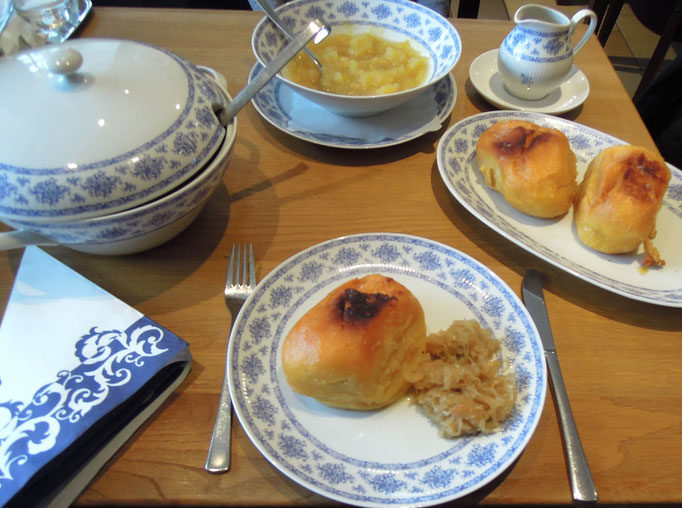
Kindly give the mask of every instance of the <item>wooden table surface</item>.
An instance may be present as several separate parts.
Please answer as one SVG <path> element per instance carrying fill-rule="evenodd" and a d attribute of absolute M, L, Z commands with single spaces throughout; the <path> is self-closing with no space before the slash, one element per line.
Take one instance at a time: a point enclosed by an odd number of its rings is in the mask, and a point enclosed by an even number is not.
<path fill-rule="evenodd" d="M 228 252 L 233 242 L 253 242 L 259 279 L 301 249 L 332 238 L 362 232 L 398 232 L 425 237 L 454 247 L 485 264 L 519 294 L 522 275 L 531 266 L 541 271 L 560 361 L 577 425 L 603 503 L 682 502 L 682 314 L 680 310 L 638 302 L 608 292 L 557 269 L 507 240 L 473 217 L 451 196 L 437 172 L 436 144 L 448 126 L 465 117 L 494 109 L 480 98 L 468 80 L 469 65 L 478 54 L 498 46 L 513 25 L 507 21 L 452 20 L 463 40 L 463 53 L 453 73 L 458 86 L 457 103 L 442 130 L 393 148 L 362 151 L 326 148 L 298 140 L 271 127 L 249 104 L 239 115 L 237 142 L 225 179 L 197 220 L 177 238 L 149 252 L 123 257 L 91 256 L 55 246 L 44 250 L 188 341 L 194 357 L 194 366 L 186 382 L 113 458 L 77 500 L 78 505 L 287 505 L 332 503 L 283 476 L 261 456 L 237 422 L 233 428 L 232 468 L 228 474 L 212 475 L 203 469 L 223 375 L 229 317 L 222 295 Z M 250 45 L 251 31 L 262 15 L 253 12 L 114 8 L 97 8 L 79 36 L 126 38 L 163 46 L 198 64 L 210 66 L 227 76 L 232 96 L 242 88 L 255 61 Z M 571 504 L 571 493 L 554 402 L 549 391 L 542 418 L 524 453 L 500 480 L 463 500 L 485 504 Z M 575 60 L 590 82 L 591 92 L 583 106 L 563 116 L 633 143 L 653 148 L 653 143 L 597 39 L 593 37 Z M 0 300 L 5 303 L 23 252 L 19 250 L 0 253 Z"/>

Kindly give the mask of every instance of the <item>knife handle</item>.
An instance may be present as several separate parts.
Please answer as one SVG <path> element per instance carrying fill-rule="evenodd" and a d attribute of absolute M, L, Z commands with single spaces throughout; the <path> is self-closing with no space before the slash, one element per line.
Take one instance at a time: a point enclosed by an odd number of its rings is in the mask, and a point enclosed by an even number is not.
<path fill-rule="evenodd" d="M 587 462 L 570 406 L 557 355 L 555 351 L 544 351 L 550 374 L 551 386 L 559 413 L 561 432 L 565 445 L 570 479 L 574 500 L 582 502 L 597 502 L 598 498 L 596 487 Z"/>

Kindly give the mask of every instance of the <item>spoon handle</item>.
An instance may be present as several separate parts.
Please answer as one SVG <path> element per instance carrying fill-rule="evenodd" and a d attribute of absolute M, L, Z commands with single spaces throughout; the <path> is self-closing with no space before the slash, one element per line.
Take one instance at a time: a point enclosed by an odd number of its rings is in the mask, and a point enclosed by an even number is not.
<path fill-rule="evenodd" d="M 238 111 L 242 109 L 275 75 L 287 63 L 309 42 L 319 33 L 325 38 L 329 30 L 317 20 L 313 20 L 308 24 L 306 28 L 297 35 L 292 42 L 285 46 L 267 66 L 249 83 L 234 98 L 220 114 L 220 120 L 223 125 L 229 124 Z"/>
<path fill-rule="evenodd" d="M 282 21 L 274 10 L 269 4 L 267 0 L 254 0 L 263 10 L 272 23 L 287 37 L 291 40 L 294 40 L 295 36 L 285 27 Z M 305 53 L 312 58 L 319 70 L 321 70 L 322 65 L 313 53 L 306 47 L 302 48 Z"/>

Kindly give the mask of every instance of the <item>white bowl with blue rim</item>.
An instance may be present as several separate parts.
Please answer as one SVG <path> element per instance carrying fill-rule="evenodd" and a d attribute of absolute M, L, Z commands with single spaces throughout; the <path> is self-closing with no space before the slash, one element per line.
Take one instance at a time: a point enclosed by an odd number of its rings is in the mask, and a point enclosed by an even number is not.
<path fill-rule="evenodd" d="M 0 95 L 0 109 L 9 120 L 0 124 L 0 220 L 10 226 L 48 236 L 66 244 L 96 244 L 98 253 L 126 253 L 108 251 L 106 245 L 131 235 L 132 244 L 119 250 L 140 251 L 153 237 L 167 236 L 169 230 L 178 234 L 179 215 L 195 217 L 222 175 L 236 136 L 236 120 L 225 126 L 219 120 L 219 113 L 230 100 L 223 78 L 211 69 L 198 67 L 168 50 L 132 41 L 83 39 L 22 52 L 0 61 L 0 78 L 6 85 Z M 175 198 L 184 203 L 182 213 L 168 204 Z M 141 215 L 155 210 L 154 220 L 140 221 Z M 137 216 L 135 232 L 123 222 Z M 159 228 L 176 224 L 167 230 L 167 234 L 158 236 Z"/>
<path fill-rule="evenodd" d="M 370 2 L 362 0 L 293 0 L 277 8 L 276 12 L 290 33 L 299 33 L 311 19 L 318 19 L 331 29 L 331 33 L 352 33 L 357 34 L 371 32 L 393 41 L 410 41 L 411 46 L 429 59 L 429 70 L 427 79 L 420 86 L 404 91 L 382 95 L 354 96 L 329 93 L 300 85 L 284 77 L 280 72 L 278 78 L 300 95 L 334 113 L 345 116 L 370 116 L 389 110 L 410 100 L 444 77 L 453 69 L 461 54 L 461 40 L 457 31 L 448 20 L 429 8 L 408 0 L 374 0 Z M 252 35 L 252 50 L 261 64 L 266 66 L 289 40 L 265 17 L 256 26 Z"/>
<path fill-rule="evenodd" d="M 215 113 L 226 105 L 225 93 L 215 79 L 184 59 L 160 48 L 130 41 L 97 39 L 83 39 L 15 54 L 0 61 L 0 78 L 3 83 L 0 105 L 5 120 L 0 125 L 0 218 L 27 219 L 36 222 L 57 222 L 79 220 L 110 214 L 145 204 L 176 188 L 202 170 L 220 148 L 226 130 Z"/>

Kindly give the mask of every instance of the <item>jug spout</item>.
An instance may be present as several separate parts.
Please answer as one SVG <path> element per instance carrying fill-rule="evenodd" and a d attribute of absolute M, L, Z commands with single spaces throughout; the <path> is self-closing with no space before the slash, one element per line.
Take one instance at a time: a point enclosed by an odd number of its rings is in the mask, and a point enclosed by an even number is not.
<path fill-rule="evenodd" d="M 534 25 L 539 28 L 558 30 L 564 30 L 569 28 L 571 22 L 569 18 L 559 11 L 542 5 L 532 4 L 526 4 L 518 9 L 515 14 L 514 19 L 516 24 L 525 26 Z"/>

